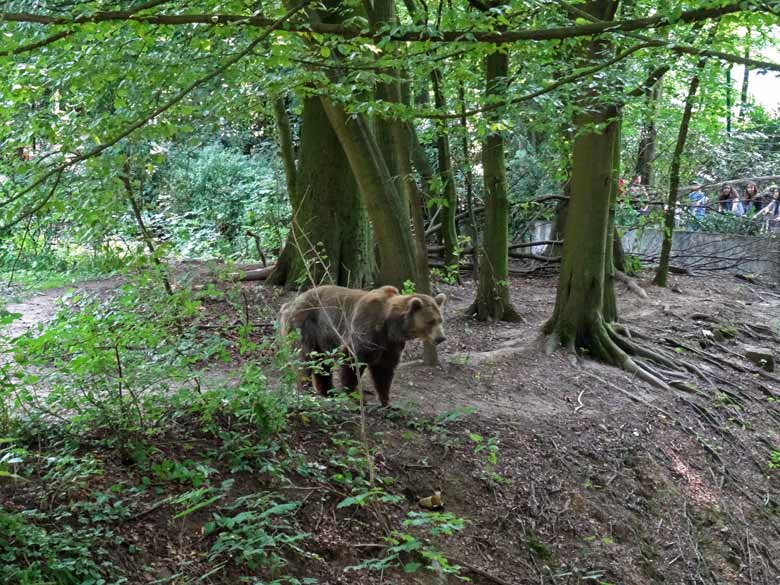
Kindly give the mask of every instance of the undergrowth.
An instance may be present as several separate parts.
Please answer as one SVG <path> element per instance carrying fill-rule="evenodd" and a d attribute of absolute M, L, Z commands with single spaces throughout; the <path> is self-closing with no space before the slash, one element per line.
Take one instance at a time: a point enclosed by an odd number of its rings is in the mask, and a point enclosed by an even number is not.
<path fill-rule="evenodd" d="M 399 517 L 398 510 L 408 507 L 405 497 L 395 491 L 395 479 L 376 464 L 386 437 L 361 433 L 361 404 L 345 395 L 323 400 L 295 392 L 288 365 L 295 361 L 290 343 L 263 341 L 247 319 L 238 328 L 209 321 L 209 303 L 226 295 L 212 286 L 196 292 L 183 288 L 168 296 L 153 272 L 107 293 L 93 296 L 73 292 L 64 296 L 54 321 L 14 339 L 4 339 L 0 425 L 0 582 L 13 585 L 132 583 L 142 579 L 158 583 L 256 583 L 296 585 L 316 583 L 308 568 L 326 563 L 313 544 L 314 525 L 306 504 L 310 499 L 340 515 L 365 514 L 369 518 L 383 518 L 384 533 L 377 536 L 377 548 L 367 549 L 351 571 L 429 571 L 459 575 L 459 567 L 441 551 L 441 543 L 464 526 L 464 520 L 450 513 L 410 511 Z M 465 413 L 455 413 L 427 422 L 399 408 L 388 413 L 412 438 L 422 431 L 431 433 L 448 448 L 458 441 L 467 447 L 469 436 L 447 430 Z M 207 379 L 207 368 L 240 359 L 238 379 L 216 382 Z M 491 482 L 497 447 L 487 442 L 489 456 L 481 473 Z M 165 558 L 165 571 L 148 559 Z M 271 371 L 279 373 L 272 385 L 267 378 Z"/>

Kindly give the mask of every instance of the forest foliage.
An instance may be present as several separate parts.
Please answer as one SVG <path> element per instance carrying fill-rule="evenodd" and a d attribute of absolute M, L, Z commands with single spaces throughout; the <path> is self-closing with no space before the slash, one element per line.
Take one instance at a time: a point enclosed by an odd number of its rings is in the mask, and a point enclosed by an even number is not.
<path fill-rule="evenodd" d="M 307 496 L 291 494 L 297 480 L 338 495 L 337 509 L 355 509 L 380 522 L 401 500 L 374 461 L 381 448 L 365 436 L 365 409 L 346 398 L 323 404 L 294 392 L 290 340 L 273 340 L 275 314 L 250 319 L 251 301 L 239 290 L 173 280 L 177 262 L 214 260 L 216 276 L 234 280 L 233 264 L 263 266 L 263 277 L 292 290 L 325 282 L 361 285 L 390 284 L 423 294 L 472 270 L 476 287 L 471 313 L 484 320 L 519 320 L 524 309 L 510 303 L 510 259 L 562 267 L 556 307 L 545 328 L 551 352 L 563 348 L 622 367 L 655 386 L 681 388 L 680 376 L 697 370 L 670 352 L 653 351 L 623 333 L 614 296 L 615 271 L 636 272 L 638 259 L 614 260 L 616 235 L 634 227 L 669 227 L 662 209 L 676 186 L 774 175 L 780 167 L 780 118 L 753 98 L 737 70 L 776 76 L 778 2 L 714 0 L 702 1 L 451 2 L 326 0 L 322 2 L 9 0 L 0 11 L 0 270 L 4 283 L 40 288 L 119 272 L 123 283 L 108 295 L 68 293 L 54 319 L 37 329 L 5 336 L 0 373 L 0 479 L 38 479 L 53 493 L 48 506 L 0 512 L 0 581 L 15 583 L 118 583 L 130 578 L 107 549 L 120 544 L 135 552 L 118 527 L 164 507 L 177 522 L 197 517 L 206 544 L 201 552 L 217 583 L 259 574 L 277 584 L 312 583 L 288 567 L 291 559 L 320 561 L 301 544 L 308 536 L 296 517 Z M 464 576 L 465 569 L 442 553 L 439 544 L 464 529 L 464 520 L 448 512 L 408 512 L 373 545 L 382 551 L 347 569 Z M 445 445 L 456 444 L 480 462 L 475 476 L 491 489 L 502 483 L 496 438 L 452 431 L 465 413 L 456 411 L 432 420 L 396 413 L 411 441 L 426 434 Z M 713 214 L 683 221 L 686 229 L 754 235 L 761 230 L 753 219 Z M 644 174 L 653 211 L 641 214 L 619 193 L 618 178 Z M 557 225 L 545 258 L 525 250 L 541 220 Z M 208 366 L 242 363 L 230 381 L 209 382 Z M 295 451 L 291 442 L 308 431 L 322 439 L 316 452 Z M 123 480 L 89 489 L 118 459 Z M 192 577 L 206 565 L 184 559 L 178 576 Z M 4 310 L 0 323 L 12 326 L 19 315 Z M 230 314 L 209 315 L 217 301 L 230 308 Z M 650 136 L 653 155 L 642 159 Z M 9 302 L 21 290 L 7 288 Z"/>

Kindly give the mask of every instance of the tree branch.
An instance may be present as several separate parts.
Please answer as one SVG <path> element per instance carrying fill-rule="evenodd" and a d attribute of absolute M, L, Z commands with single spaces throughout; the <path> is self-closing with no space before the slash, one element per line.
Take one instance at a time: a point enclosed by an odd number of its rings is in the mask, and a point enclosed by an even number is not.
<path fill-rule="evenodd" d="M 449 113 L 424 113 L 416 114 L 414 118 L 435 119 L 445 119 L 460 118 L 464 116 L 471 116 L 531 100 L 553 91 L 565 85 L 572 83 L 609 67 L 638 51 L 647 47 L 647 44 L 638 44 L 625 50 L 609 60 L 582 70 L 561 78 L 557 81 L 532 92 L 507 101 L 497 102 L 480 108 L 476 108 L 465 112 Z"/>
<path fill-rule="evenodd" d="M 305 33 L 315 32 L 349 38 L 364 38 L 378 40 L 444 42 L 489 43 L 495 44 L 528 41 L 556 40 L 607 33 L 626 32 L 665 27 L 680 23 L 689 24 L 742 12 L 779 12 L 771 3 L 764 6 L 746 5 L 742 0 L 738 0 L 719 6 L 682 11 L 674 21 L 664 14 L 636 19 L 606 22 L 590 22 L 573 26 L 511 31 L 439 31 L 424 27 L 413 30 L 385 33 L 381 31 L 374 33 L 337 24 L 320 23 L 302 24 L 285 27 L 288 32 Z M 178 14 L 138 15 L 120 11 L 102 11 L 91 14 L 73 17 L 65 17 L 36 13 L 0 12 L 0 22 L 23 22 L 47 25 L 73 25 L 121 20 L 129 20 L 155 25 L 181 25 L 194 24 L 252 26 L 264 27 L 273 25 L 271 19 L 258 15 L 216 14 Z"/>
<path fill-rule="evenodd" d="M 52 198 L 61 179 L 64 169 L 63 167 L 56 174 L 56 178 L 51 188 L 48 193 L 41 202 L 28 211 L 23 213 L 18 217 L 8 223 L 0 227 L 0 233 L 4 233 L 12 227 L 20 223 L 26 219 L 33 216 L 45 207 Z"/>
<path fill-rule="evenodd" d="M 13 49 L 8 49 L 0 52 L 0 57 L 4 57 L 21 54 L 23 53 L 32 51 L 55 42 L 63 38 L 70 36 L 75 31 L 71 30 L 66 30 L 48 36 L 36 42 L 19 46 Z"/>
<path fill-rule="evenodd" d="M 35 42 L 26 45 L 22 45 L 12 49 L 0 51 L 0 57 L 16 55 L 32 51 L 55 42 L 60 39 L 68 37 L 76 31 L 74 30 L 68 30 L 55 33 Z M 128 16 L 147 9 L 155 7 L 169 2 L 172 0 L 151 0 L 135 7 L 130 11 L 128 11 Z"/>

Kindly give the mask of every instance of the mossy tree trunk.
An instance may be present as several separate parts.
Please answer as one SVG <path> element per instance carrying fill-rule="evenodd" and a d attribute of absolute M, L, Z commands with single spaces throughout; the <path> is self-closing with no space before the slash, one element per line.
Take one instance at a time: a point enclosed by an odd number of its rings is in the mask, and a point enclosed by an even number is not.
<path fill-rule="evenodd" d="M 668 275 L 675 222 L 675 218 L 680 180 L 680 172 L 682 157 L 684 151 L 693 110 L 695 98 L 700 82 L 699 73 L 706 63 L 705 59 L 700 59 L 696 67 L 696 71 L 691 80 L 685 102 L 682 119 L 680 125 L 676 144 L 670 166 L 670 173 L 669 194 L 665 216 L 663 238 L 659 263 L 653 282 L 658 286 L 666 287 L 668 283 Z"/>
<path fill-rule="evenodd" d="M 474 315 L 481 320 L 494 320 L 514 321 L 520 318 L 509 300 L 508 271 L 508 214 L 509 206 L 507 190 L 503 133 L 499 130 L 489 131 L 484 140 L 482 155 L 485 198 L 485 221 L 482 242 L 477 298 L 468 312 Z M 497 50 L 485 58 L 486 89 L 485 94 L 486 102 L 503 97 L 508 74 L 508 53 Z M 490 112 L 489 119 L 497 119 L 498 113 Z"/>
<path fill-rule="evenodd" d="M 619 367 L 654 385 L 668 389 L 668 385 L 650 369 L 637 363 L 631 356 L 636 355 L 676 368 L 673 360 L 636 344 L 618 334 L 609 322 L 617 318 L 612 278 L 612 240 L 614 229 L 610 216 L 616 195 L 619 170 L 620 119 L 620 106 L 599 103 L 597 87 L 592 89 L 582 97 L 580 111 L 574 118 L 575 136 L 573 147 L 568 214 L 566 219 L 562 261 L 554 312 L 542 330 L 548 337 L 548 352 L 563 347 Z M 617 4 L 613 0 L 589 0 L 584 9 L 601 20 L 612 20 Z M 595 40 L 587 48 L 590 59 L 606 55 L 609 48 L 603 40 Z"/>
<path fill-rule="evenodd" d="M 614 322 L 618 320 L 618 311 L 614 288 L 615 274 L 615 248 L 619 247 L 618 254 L 622 255 L 622 246 L 615 225 L 615 206 L 617 199 L 618 187 L 620 172 L 621 130 L 621 120 L 616 107 L 615 111 L 615 118 L 609 122 L 608 132 L 614 133 L 612 148 L 612 161 L 609 188 L 609 200 L 607 212 L 607 227 L 605 233 L 605 249 L 603 299 L 603 316 L 606 322 Z"/>
<path fill-rule="evenodd" d="M 319 99 L 334 132 L 348 161 L 364 206 L 371 222 L 377 246 L 380 265 L 377 278 L 378 284 L 388 284 L 401 287 L 406 280 L 416 281 L 415 252 L 410 220 L 409 207 L 391 174 L 382 149 L 363 115 L 348 115 L 343 105 L 322 94 Z M 308 10 L 310 22 L 322 23 L 325 18 L 331 25 L 341 22 L 346 15 L 350 15 L 351 7 L 334 0 L 324 3 L 334 9 L 326 13 L 321 13 L 317 10 Z M 325 71 L 331 82 L 337 84 L 342 81 L 340 72 L 334 68 Z"/>
<path fill-rule="evenodd" d="M 379 252 L 380 264 L 378 282 L 401 288 L 406 280 L 416 281 L 415 250 L 410 221 L 409 208 L 391 176 L 382 153 L 363 116 L 348 116 L 343 107 L 326 97 L 320 97 L 322 103 L 347 157 L 372 224 Z"/>
<path fill-rule="evenodd" d="M 604 313 L 605 277 L 607 270 L 610 203 L 612 195 L 612 185 L 616 178 L 614 171 L 614 151 L 618 139 L 617 124 L 608 120 L 616 113 L 614 108 L 602 108 L 601 111 L 592 111 L 577 116 L 576 127 L 582 130 L 575 139 L 573 150 L 573 164 L 570 187 L 571 191 L 563 247 L 563 256 L 554 312 L 544 329 L 550 337 L 550 350 L 560 345 L 573 349 L 586 348 L 594 358 L 612 361 L 614 357 L 607 348 Z M 607 293 L 608 303 L 613 294 Z"/>
<path fill-rule="evenodd" d="M 290 288 L 307 287 L 320 284 L 334 284 L 353 287 L 365 287 L 372 283 L 375 277 L 370 227 L 349 162 L 318 98 L 305 98 L 301 122 L 300 157 L 291 195 L 293 219 L 290 233 L 276 269 L 269 277 L 269 282 Z"/>

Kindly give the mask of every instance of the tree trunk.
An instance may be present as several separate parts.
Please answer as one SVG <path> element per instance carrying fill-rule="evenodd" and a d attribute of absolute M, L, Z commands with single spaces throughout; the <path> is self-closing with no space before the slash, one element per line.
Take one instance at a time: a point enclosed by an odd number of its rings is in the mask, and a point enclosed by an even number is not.
<path fill-rule="evenodd" d="M 504 139 L 501 131 L 490 131 L 484 139 L 482 156 L 485 197 L 485 225 L 478 283 L 477 297 L 469 312 L 481 320 L 495 320 L 514 321 L 520 318 L 512 306 L 509 298 L 508 275 L 508 212 L 509 206 L 507 190 L 504 148 Z M 508 75 L 508 54 L 497 50 L 485 57 L 486 85 L 486 102 L 496 99 L 500 100 L 504 94 L 506 79 Z M 499 115 L 492 111 L 487 117 L 494 119 Z"/>
<path fill-rule="evenodd" d="M 456 221 L 455 217 L 457 213 L 457 198 L 448 133 L 447 121 L 443 120 L 437 129 L 437 142 L 438 168 L 442 189 L 440 196 L 444 201 L 439 218 L 442 225 L 441 233 L 443 246 L 443 254 L 445 265 L 452 265 L 457 263 L 456 247 L 458 246 Z M 441 72 L 435 68 L 431 73 L 435 105 L 438 111 L 446 111 L 446 102 L 442 86 Z"/>
<path fill-rule="evenodd" d="M 348 115 L 342 106 L 336 104 L 324 95 L 321 100 L 330 121 L 346 154 L 373 226 L 380 258 L 379 283 L 393 285 L 401 288 L 406 280 L 416 281 L 415 254 L 410 222 L 409 209 L 391 177 L 382 154 L 363 117 Z"/>
<path fill-rule="evenodd" d="M 293 145 L 289 119 L 286 109 L 285 100 L 282 96 L 273 100 L 273 109 L 281 158 L 282 158 L 286 181 L 288 199 L 291 209 L 296 210 L 301 206 L 296 187 L 297 173 L 296 160 Z M 282 249 L 277 260 L 275 268 L 267 279 L 269 283 L 283 286 L 287 284 L 287 276 L 296 257 L 298 255 L 292 239 L 288 239 Z"/>
<path fill-rule="evenodd" d="M 278 97 L 273 100 L 273 106 L 276 130 L 287 184 L 287 190 L 291 201 L 295 197 L 296 191 L 296 184 L 297 174 L 296 161 L 289 118 L 286 109 L 286 99 L 283 97 Z"/>
<path fill-rule="evenodd" d="M 465 91 L 463 82 L 459 82 L 460 119 L 460 123 L 462 130 L 462 146 L 463 156 L 467 211 L 471 235 L 471 244 L 473 252 L 472 258 L 474 279 L 477 279 L 479 272 L 479 231 L 474 208 L 473 193 L 473 174 L 470 156 L 470 147 L 468 126 L 466 114 L 466 108 Z"/>
<path fill-rule="evenodd" d="M 669 193 L 665 217 L 663 238 L 659 264 L 653 283 L 659 286 L 666 287 L 668 283 L 668 276 L 673 234 L 675 226 L 675 213 L 677 205 L 681 160 L 684 151 L 694 104 L 694 99 L 700 83 L 699 74 L 706 61 L 701 59 L 697 64 L 697 69 L 691 80 L 685 102 L 682 119 L 680 125 L 675 149 L 673 153 L 670 168 L 670 176 Z"/>
<path fill-rule="evenodd" d="M 748 97 L 750 68 L 745 64 L 744 67 L 740 100 L 740 108 L 738 117 L 741 121 L 746 116 L 748 104 Z M 744 58 L 749 59 L 751 50 L 750 42 L 751 34 L 751 28 L 747 27 L 747 35 L 744 53 Z"/>
<path fill-rule="evenodd" d="M 604 271 L 603 304 L 603 318 L 608 323 L 618 321 L 618 312 L 614 289 L 615 271 L 615 245 L 621 242 L 615 226 L 615 205 L 617 200 L 618 186 L 620 174 L 621 136 L 621 118 L 616 110 L 615 117 L 610 123 L 606 132 L 614 134 L 612 148 L 612 159 L 609 189 L 608 215 L 604 248 L 605 252 Z M 622 245 L 619 250 L 622 254 Z"/>
<path fill-rule="evenodd" d="M 663 83 L 663 78 L 660 78 L 653 86 L 651 90 L 647 95 L 647 100 L 643 125 L 641 130 L 635 174 L 642 176 L 642 183 L 649 191 L 654 183 L 653 178 L 653 165 L 656 157 L 657 127 L 655 122 L 658 105 L 662 97 Z"/>
<path fill-rule="evenodd" d="M 126 196 L 143 241 L 151 256 L 152 262 L 161 270 L 161 279 L 165 290 L 168 295 L 173 295 L 172 287 L 165 267 L 157 254 L 153 239 L 143 219 L 142 210 L 134 195 L 134 191 L 132 185 L 130 165 L 127 159 L 123 166 L 123 172 L 119 177 L 125 189 Z"/>
<path fill-rule="evenodd" d="M 616 317 L 612 287 L 609 271 L 613 268 L 610 256 L 612 231 L 610 224 L 610 210 L 616 191 L 618 176 L 617 162 L 620 136 L 620 107 L 598 104 L 598 88 L 592 88 L 583 99 L 581 112 L 575 116 L 574 124 L 576 129 L 573 149 L 568 216 L 566 221 L 562 263 L 553 315 L 543 328 L 548 337 L 548 351 L 553 351 L 561 345 L 573 351 L 584 352 L 590 357 L 616 365 L 656 385 L 668 389 L 668 385 L 632 360 L 627 352 L 647 355 L 653 353 L 635 346 L 615 333 L 607 320 Z M 610 0 L 591 0 L 585 4 L 586 11 L 602 20 L 612 20 L 617 3 Z M 591 58 L 602 57 L 609 46 L 597 39 L 587 49 Z"/>
<path fill-rule="evenodd" d="M 726 65 L 726 131 L 727 135 L 731 135 L 732 131 L 732 114 L 733 100 L 732 95 L 733 91 L 732 80 L 732 73 L 730 65 Z"/>
<path fill-rule="evenodd" d="M 364 205 L 372 224 L 377 245 L 380 266 L 378 278 L 379 283 L 402 287 L 406 280 L 416 281 L 415 251 L 410 222 L 409 208 L 391 175 L 381 149 L 364 116 L 347 114 L 343 106 L 335 102 L 325 95 L 321 95 L 319 99 L 334 132 L 347 158 Z M 342 14 L 335 10 L 325 13 L 329 23 L 336 24 L 344 19 Z M 341 82 L 340 72 L 334 68 L 325 71 L 332 83 Z M 323 23 L 323 16 L 316 10 L 309 10 L 308 15 L 312 23 Z M 337 9 L 343 7 L 338 1 L 324 3 Z"/>
<path fill-rule="evenodd" d="M 417 275 L 418 280 L 415 284 L 416 291 L 428 295 L 432 295 L 425 238 L 425 232 L 422 207 L 423 203 L 421 193 L 413 179 L 411 165 L 411 136 L 408 125 L 401 121 L 395 121 L 393 129 L 396 148 L 396 156 L 402 181 L 401 185 L 406 191 L 406 197 L 411 203 L 411 211 L 416 245 Z M 436 347 L 432 342 L 423 342 L 423 361 L 425 365 L 436 366 L 439 362 Z"/>
<path fill-rule="evenodd" d="M 334 284 L 359 288 L 372 284 L 374 277 L 374 267 L 371 235 L 366 213 L 360 200 L 356 183 L 347 158 L 318 98 L 304 98 L 301 127 L 299 168 L 293 183 L 296 187 L 291 202 L 293 209 L 293 219 L 290 234 L 275 270 L 267 280 L 272 284 L 283 285 L 287 288 L 308 287 L 321 284 Z"/>
<path fill-rule="evenodd" d="M 614 180 L 614 152 L 618 138 L 618 125 L 610 122 L 603 131 L 598 129 L 617 113 L 613 107 L 583 114 L 575 121 L 578 129 L 593 128 L 578 133 L 573 149 L 573 165 L 571 179 L 571 196 L 565 230 L 562 264 L 553 316 L 544 327 L 549 337 L 549 349 L 562 345 L 574 349 L 586 348 L 594 358 L 614 362 L 615 356 L 607 340 L 604 315 L 605 282 L 610 203 Z"/>

